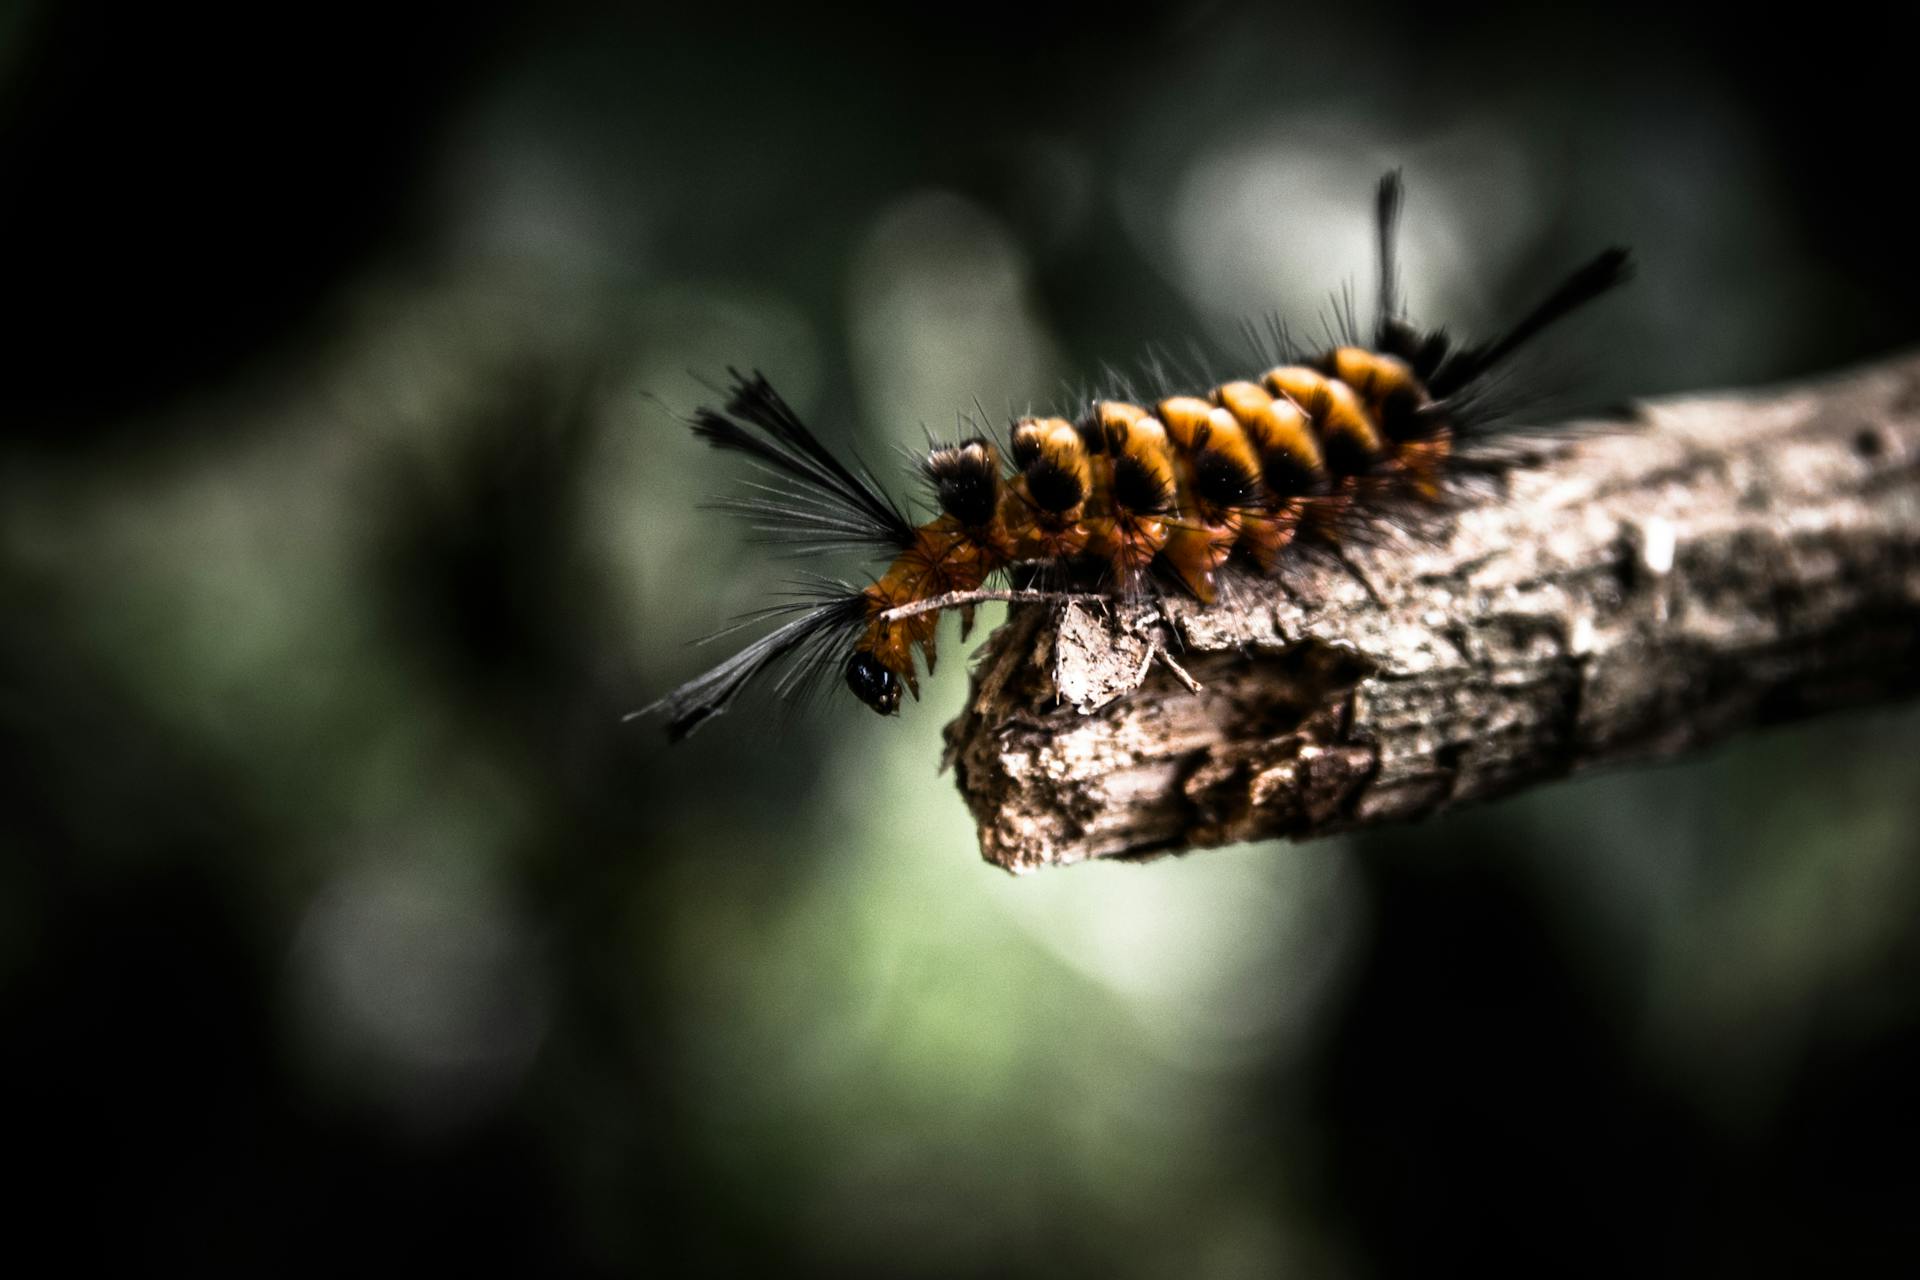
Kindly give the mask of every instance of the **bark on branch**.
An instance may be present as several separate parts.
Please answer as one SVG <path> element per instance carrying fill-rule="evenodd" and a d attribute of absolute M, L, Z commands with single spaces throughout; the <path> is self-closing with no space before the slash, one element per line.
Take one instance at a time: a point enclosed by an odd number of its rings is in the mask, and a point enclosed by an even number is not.
<path fill-rule="evenodd" d="M 1353 549 L 1349 565 L 1304 566 L 1287 583 L 1232 606 L 1104 609 L 1088 604 L 1019 607 L 981 652 L 966 712 L 947 728 L 950 759 L 988 860 L 1015 871 L 1097 857 L 1136 856 L 1273 836 L 1304 838 L 1361 825 L 1417 818 L 1606 763 L 1673 756 L 1742 728 L 1908 694 L 1920 683 L 1920 356 L 1802 385 L 1645 403 L 1626 422 L 1599 424 L 1467 506 L 1441 537 L 1424 545 Z"/>

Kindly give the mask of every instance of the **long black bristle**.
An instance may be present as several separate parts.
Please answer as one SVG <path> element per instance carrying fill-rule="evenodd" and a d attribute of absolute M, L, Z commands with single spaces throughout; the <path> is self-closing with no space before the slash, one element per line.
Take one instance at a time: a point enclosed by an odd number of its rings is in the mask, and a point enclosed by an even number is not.
<path fill-rule="evenodd" d="M 1393 170 L 1382 176 L 1376 192 L 1375 223 L 1379 279 L 1376 309 L 1375 342 L 1384 348 L 1390 338 L 1392 327 L 1400 314 L 1397 255 L 1398 226 L 1404 199 L 1404 190 L 1400 170 Z"/>
<path fill-rule="evenodd" d="M 794 484 L 794 488 L 724 500 L 721 508 L 764 519 L 761 530 L 807 548 L 867 546 L 877 550 L 897 551 L 913 544 L 914 531 L 911 522 L 868 472 L 849 469 L 820 442 L 758 371 L 749 378 L 730 368 L 734 383 L 723 412 L 702 407 L 689 422 L 694 433 L 716 448 L 742 452 Z"/>
<path fill-rule="evenodd" d="M 657 701 L 627 715 L 627 720 L 664 712 L 670 741 L 681 741 L 713 717 L 724 713 L 736 697 L 762 673 L 792 657 L 776 688 L 784 696 L 795 696 L 823 676 L 841 657 L 866 619 L 867 601 L 863 593 L 841 583 L 844 594 L 773 607 L 708 637 L 719 638 L 760 618 L 795 613 L 799 615 Z"/>
<path fill-rule="evenodd" d="M 1632 278 L 1633 267 L 1629 250 L 1615 246 L 1604 251 L 1572 273 L 1560 285 L 1505 334 L 1490 343 L 1458 350 L 1439 368 L 1428 389 L 1438 398 L 1448 397 L 1486 374 L 1528 341 L 1560 319 Z"/>

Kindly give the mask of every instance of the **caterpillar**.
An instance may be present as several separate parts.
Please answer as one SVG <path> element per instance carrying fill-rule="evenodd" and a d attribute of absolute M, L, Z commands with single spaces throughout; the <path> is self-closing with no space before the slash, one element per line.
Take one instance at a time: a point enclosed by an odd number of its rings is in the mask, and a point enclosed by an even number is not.
<path fill-rule="evenodd" d="M 969 630 L 975 603 L 998 581 L 1090 583 L 1101 594 L 1129 596 L 1170 588 L 1211 604 L 1232 571 L 1271 575 L 1313 548 L 1335 550 L 1412 506 L 1442 509 L 1456 479 L 1500 465 L 1475 451 L 1503 419 L 1490 375 L 1547 327 L 1631 277 L 1628 251 L 1610 247 L 1575 270 L 1505 333 L 1487 343 L 1457 344 L 1442 330 L 1419 330 L 1402 316 L 1395 251 L 1404 190 L 1397 172 L 1378 183 L 1374 205 L 1378 276 L 1372 334 L 1363 341 L 1349 299 L 1324 349 L 1303 352 L 1278 323 L 1248 330 L 1267 367 L 1181 393 L 1156 360 L 1154 394 L 1089 397 L 1069 416 L 1020 416 L 1001 441 L 985 431 L 954 443 L 931 442 L 918 467 L 939 514 L 916 524 L 863 463 L 846 464 L 819 440 L 761 375 L 734 371 L 723 408 L 699 408 L 688 424 L 709 446 L 745 455 L 765 477 L 717 505 L 746 517 L 760 534 L 802 552 L 860 550 L 887 564 L 865 585 L 817 576 L 798 582 L 788 598 L 710 637 L 777 620 L 780 625 L 630 717 L 661 713 L 675 741 L 727 710 L 744 689 L 771 670 L 779 697 L 801 699 L 836 669 L 859 701 L 884 716 L 898 712 L 903 688 L 918 699 L 918 662 L 935 669 L 938 618 L 955 607 Z"/>

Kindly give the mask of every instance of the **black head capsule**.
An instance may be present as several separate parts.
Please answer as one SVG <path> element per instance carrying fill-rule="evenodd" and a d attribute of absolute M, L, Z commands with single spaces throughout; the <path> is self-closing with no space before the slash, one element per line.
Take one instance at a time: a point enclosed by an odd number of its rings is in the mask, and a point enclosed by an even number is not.
<path fill-rule="evenodd" d="M 897 713 L 901 699 L 901 685 L 894 673 L 881 664 L 872 652 L 865 650 L 856 650 L 847 663 L 846 678 L 848 686 L 862 702 L 883 716 Z"/>

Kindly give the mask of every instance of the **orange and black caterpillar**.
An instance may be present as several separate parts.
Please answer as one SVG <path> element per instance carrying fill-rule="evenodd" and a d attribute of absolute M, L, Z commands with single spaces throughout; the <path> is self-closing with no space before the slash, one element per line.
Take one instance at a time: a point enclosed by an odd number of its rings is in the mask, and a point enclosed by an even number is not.
<path fill-rule="evenodd" d="M 1230 563 L 1269 574 L 1300 548 L 1333 548 L 1415 504 L 1439 504 L 1451 479 L 1490 465 L 1473 450 L 1496 426 L 1486 377 L 1520 346 L 1559 319 L 1629 278 L 1628 253 L 1611 248 L 1580 267 L 1504 335 L 1483 345 L 1456 345 L 1441 331 L 1421 332 L 1400 316 L 1394 244 L 1403 189 L 1395 173 L 1379 184 L 1375 213 L 1380 271 L 1374 331 L 1368 344 L 1352 331 L 1309 356 L 1276 332 L 1264 370 L 1189 394 L 1094 398 L 1073 417 L 1026 417 L 1013 422 L 1004 447 L 985 435 L 931 448 L 919 466 L 941 514 L 915 525 L 865 467 L 850 467 L 824 447 L 763 378 L 736 374 L 724 410 L 700 409 L 689 425 L 714 447 L 746 453 L 769 477 L 721 505 L 752 518 L 758 531 L 801 549 L 855 548 L 891 562 L 868 586 L 813 578 L 794 598 L 741 622 L 786 618 L 782 625 L 639 713 L 664 712 L 675 740 L 722 712 L 758 675 L 777 667 L 776 692 L 794 698 L 838 668 L 856 697 L 882 715 L 897 712 L 903 686 L 917 694 L 916 650 L 933 670 L 937 623 L 949 595 L 971 623 L 969 595 L 1006 575 L 1056 571 L 1124 595 L 1164 582 L 1210 604 Z"/>

